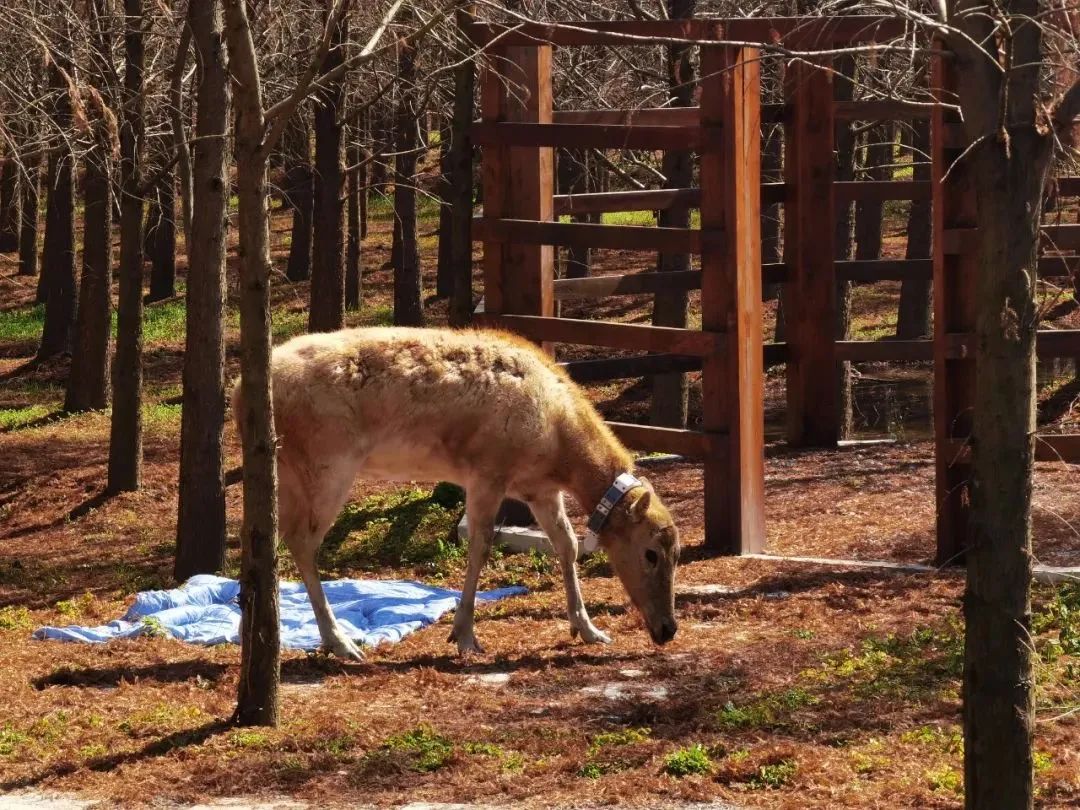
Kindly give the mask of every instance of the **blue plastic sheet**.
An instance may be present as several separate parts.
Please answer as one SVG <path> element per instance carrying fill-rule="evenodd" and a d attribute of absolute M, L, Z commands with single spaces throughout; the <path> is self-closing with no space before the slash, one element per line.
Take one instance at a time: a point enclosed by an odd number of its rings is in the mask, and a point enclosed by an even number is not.
<path fill-rule="evenodd" d="M 177 589 L 141 592 L 123 618 L 97 627 L 44 627 L 34 631 L 34 638 L 101 644 L 113 639 L 163 633 L 186 642 L 207 645 L 239 642 L 239 582 L 212 575 L 197 575 Z M 432 623 L 457 606 L 461 592 L 409 581 L 342 579 L 322 583 L 329 603 L 345 634 L 355 642 L 369 646 L 400 641 L 405 636 Z M 314 650 L 322 644 L 312 608 L 302 582 L 281 582 L 280 587 L 281 642 L 284 648 Z M 478 602 L 488 602 L 528 592 L 525 587 L 509 587 L 476 594 Z"/>

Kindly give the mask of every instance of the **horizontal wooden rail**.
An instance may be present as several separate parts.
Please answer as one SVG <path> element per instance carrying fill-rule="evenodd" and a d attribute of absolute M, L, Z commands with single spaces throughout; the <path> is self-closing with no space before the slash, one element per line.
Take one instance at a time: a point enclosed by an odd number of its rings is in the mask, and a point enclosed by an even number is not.
<path fill-rule="evenodd" d="M 837 201 L 841 202 L 860 201 L 919 200 L 929 200 L 931 196 L 931 182 L 915 181 L 840 181 L 834 183 L 834 190 Z"/>
<path fill-rule="evenodd" d="M 1036 346 L 1036 353 L 1039 358 L 1046 359 L 1061 357 L 1080 356 L 1080 330 L 1053 330 L 1041 329 L 1037 331 Z M 952 359 L 974 358 L 975 354 L 975 335 L 968 333 L 950 333 L 945 335 L 946 347 L 946 356 Z"/>
<path fill-rule="evenodd" d="M 555 215 L 614 212 L 625 211 L 650 211 L 663 210 L 677 206 L 696 208 L 700 206 L 701 192 L 698 188 L 643 190 L 554 195 Z"/>
<path fill-rule="evenodd" d="M 706 239 L 722 239 L 722 232 L 676 228 L 641 226 L 625 226 L 584 223 L 562 223 L 512 219 L 496 219 L 480 217 L 473 220 L 473 241 L 514 242 L 533 244 L 545 244 L 575 247 L 599 248 L 699 254 Z"/>
<path fill-rule="evenodd" d="M 1075 464 L 1080 464 L 1080 434 L 1036 434 L 1035 439 L 1035 457 L 1037 461 L 1052 462 L 1063 462 Z M 971 448 L 967 441 L 960 439 L 954 439 L 946 446 L 947 458 L 950 463 L 971 463 Z"/>
<path fill-rule="evenodd" d="M 688 355 L 706 357 L 723 349 L 726 337 L 719 333 L 645 325 L 519 315 L 484 315 L 487 322 L 497 325 L 536 341 L 607 347 L 617 349 Z"/>
<path fill-rule="evenodd" d="M 555 110 L 552 114 L 552 123 L 559 124 L 629 125 L 638 126 L 643 125 L 677 127 L 698 127 L 700 120 L 700 109 L 696 107 L 672 107 L 629 109 L 565 110 Z"/>
<path fill-rule="evenodd" d="M 556 300 L 594 299 L 617 295 L 651 294 L 668 290 L 688 290 L 701 289 L 701 271 L 673 271 L 671 272 L 651 272 L 568 279 L 558 279 L 554 281 L 554 296 Z"/>
<path fill-rule="evenodd" d="M 668 126 L 632 125 L 493 122 L 473 124 L 471 137 L 478 146 L 541 147 L 665 150 L 696 149 L 720 138 L 719 127 L 700 127 L 687 128 Z"/>
<path fill-rule="evenodd" d="M 1042 233 L 1044 246 L 1050 248 L 1063 251 L 1075 251 L 1080 250 L 1080 224 L 1053 224 L 1043 226 Z"/>
<path fill-rule="evenodd" d="M 1059 177 L 1054 180 L 1052 185 L 1056 187 L 1056 192 L 1058 196 L 1080 196 L 1080 177 L 1074 176 L 1068 177 Z"/>
<path fill-rule="evenodd" d="M 1038 277 L 1043 278 L 1057 278 L 1068 277 L 1080 270 L 1080 256 L 1071 255 L 1069 256 L 1042 256 L 1038 262 Z"/>
<path fill-rule="evenodd" d="M 703 360 L 699 357 L 671 354 L 647 354 L 642 356 L 622 357 L 567 361 L 560 364 L 575 382 L 584 383 L 646 376 L 663 373 L 700 371 Z"/>
<path fill-rule="evenodd" d="M 727 435 L 719 433 L 707 433 L 698 431 L 648 426 L 617 422 L 606 423 L 620 439 L 631 448 L 639 451 L 671 453 L 694 459 L 701 459 L 712 456 L 719 451 L 718 443 L 727 443 Z"/>
<path fill-rule="evenodd" d="M 778 38 L 792 45 L 807 47 L 864 42 L 886 42 L 903 35 L 907 29 L 903 20 L 893 17 L 849 15 L 826 18 L 775 17 L 719 19 L 586 21 L 555 23 L 526 22 L 515 24 L 471 23 L 465 26 L 466 34 L 477 44 L 501 47 L 544 44 L 576 46 L 652 44 L 657 41 L 672 40 L 761 43 L 767 45 L 775 43 Z"/>
<path fill-rule="evenodd" d="M 933 340 L 889 340 L 858 341 L 836 341 L 836 360 L 857 362 L 918 361 L 933 360 Z"/>
<path fill-rule="evenodd" d="M 837 276 L 842 280 L 861 282 L 870 282 L 890 280 L 931 280 L 933 272 L 932 260 L 908 260 L 844 260 L 836 262 Z"/>
<path fill-rule="evenodd" d="M 932 260 L 908 260 L 839 260 L 834 263 L 838 279 L 866 283 L 891 280 L 930 280 L 932 276 Z M 762 266 L 764 284 L 780 284 L 788 281 L 788 269 L 785 263 L 767 263 Z"/>
<path fill-rule="evenodd" d="M 878 121 L 921 119 L 929 119 L 933 109 L 932 104 L 920 104 L 898 100 L 859 100 L 855 101 L 837 101 L 834 106 L 834 115 L 837 120 Z"/>

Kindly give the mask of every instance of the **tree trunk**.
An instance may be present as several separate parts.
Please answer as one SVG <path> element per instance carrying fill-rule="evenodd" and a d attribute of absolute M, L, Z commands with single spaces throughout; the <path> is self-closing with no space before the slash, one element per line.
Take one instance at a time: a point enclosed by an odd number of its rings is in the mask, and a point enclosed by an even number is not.
<path fill-rule="evenodd" d="M 177 158 L 175 171 L 180 190 L 181 219 L 186 250 L 190 253 L 192 235 L 191 231 L 192 215 L 193 182 L 190 147 L 188 141 L 183 92 L 183 80 L 192 38 L 192 33 L 189 23 L 181 27 L 180 36 L 170 78 L 169 111 L 172 133 L 173 148 Z"/>
<path fill-rule="evenodd" d="M 45 304 L 45 319 L 42 338 L 37 357 L 43 360 L 70 350 L 75 325 L 76 301 L 74 210 L 74 176 L 73 155 L 59 143 L 49 156 L 46 218 L 42 268 L 39 279 L 37 301 Z M 66 133 L 72 122 L 72 110 L 66 81 L 60 71 L 61 66 L 70 74 L 70 65 L 54 66 L 49 70 L 50 90 L 55 95 L 51 114 L 57 131 Z"/>
<path fill-rule="evenodd" d="M 345 267 L 345 307 L 350 310 L 358 310 L 362 302 L 362 240 L 363 236 L 362 215 L 362 199 L 366 194 L 365 167 L 361 166 L 363 150 L 360 144 L 362 133 L 359 116 L 354 116 L 354 123 L 351 140 L 347 149 L 347 162 L 350 167 L 347 180 L 347 237 Z"/>
<path fill-rule="evenodd" d="M 1031 502 L 1034 466 L 1035 402 L 1035 341 L 1038 317 L 1034 299 L 1042 193 L 1047 170 L 1050 136 L 1036 134 L 1033 129 L 1012 129 L 1008 146 L 990 139 L 973 150 L 981 240 L 976 353 L 977 370 L 973 436 L 972 543 L 966 554 L 968 573 L 964 602 L 966 626 L 964 690 L 966 802 L 969 808 L 1026 808 L 1032 805 L 1033 678 L 1031 664 Z"/>
<path fill-rule="evenodd" d="M 452 277 L 452 297 L 449 308 L 449 321 L 452 326 L 463 327 L 471 323 L 473 308 L 472 259 L 472 244 L 471 225 L 473 209 L 474 183 L 473 151 L 470 130 L 474 107 L 475 77 L 475 62 L 471 59 L 463 59 L 454 69 L 454 97 L 449 164 L 451 217 L 450 228 Z M 458 16 L 457 42 L 468 54 L 470 46 L 461 29 L 461 24 L 469 21 L 470 15 L 462 10 Z"/>
<path fill-rule="evenodd" d="M 37 157 L 24 161 L 24 172 L 20 185 L 21 207 L 22 214 L 20 224 L 19 255 L 19 265 L 18 274 L 24 276 L 35 276 L 38 271 L 38 232 L 41 158 Z"/>
<path fill-rule="evenodd" d="M 344 79 L 337 79 L 317 95 L 314 118 L 315 152 L 314 215 L 309 332 L 333 331 L 343 327 L 345 303 L 343 172 L 343 130 L 341 116 L 344 105 Z M 344 62 L 344 42 L 348 39 L 344 20 L 332 34 L 331 47 L 323 66 L 324 73 L 335 69 Z M 326 14 L 330 13 L 332 3 L 326 2 Z"/>
<path fill-rule="evenodd" d="M 396 119 L 397 149 L 394 183 L 395 238 L 398 244 L 398 253 L 394 267 L 394 324 L 418 326 L 423 324 L 421 269 L 417 241 L 417 215 L 415 181 L 417 158 L 415 151 L 418 145 L 415 88 L 415 67 L 416 47 L 410 42 L 400 40 L 398 48 L 398 105 Z"/>
<path fill-rule="evenodd" d="M 852 431 L 853 411 L 851 362 L 843 361 L 837 364 L 838 439 L 847 439 Z M 835 146 L 837 158 L 836 181 L 851 181 L 854 176 L 855 139 L 851 124 L 839 121 L 836 126 Z M 835 227 L 835 257 L 839 260 L 851 259 L 853 238 L 852 229 L 852 205 L 842 204 L 838 206 Z M 838 341 L 850 339 L 851 310 L 852 304 L 852 285 L 850 281 L 837 280 L 836 286 L 837 306 L 837 321 L 835 325 L 835 336 Z M 853 97 L 855 70 L 855 61 L 853 56 L 840 56 L 835 60 L 836 80 L 834 84 L 836 101 L 851 101 Z"/>
<path fill-rule="evenodd" d="M 883 240 L 883 203 L 879 200 L 860 200 L 856 206 L 855 223 L 856 259 L 871 260 L 880 258 Z M 864 175 L 866 180 L 892 180 L 892 169 L 887 167 L 893 162 L 893 138 L 894 130 L 892 124 L 883 124 L 870 130 L 867 136 L 868 142 L 865 151 Z"/>
<path fill-rule="evenodd" d="M 112 493 L 139 489 L 141 481 L 142 451 L 142 417 L 141 413 L 143 329 L 143 246 L 142 153 L 144 133 L 144 112 L 143 75 L 144 69 L 143 0 L 124 0 L 125 17 L 124 24 L 125 72 L 122 97 L 124 110 L 120 131 L 121 194 L 119 285 L 116 351 L 113 367 L 113 403 L 108 471 L 108 491 Z"/>
<path fill-rule="evenodd" d="M 20 198 L 18 186 L 19 172 L 19 167 L 13 159 L 3 161 L 0 167 L 0 253 L 14 253 L 18 249 L 20 225 Z"/>
<path fill-rule="evenodd" d="M 174 180 L 172 173 L 168 173 L 162 180 L 155 192 L 153 208 L 155 219 L 150 220 L 152 229 L 148 242 L 151 264 L 150 286 L 147 301 L 152 302 L 173 297 L 176 293 L 176 219 L 175 212 L 176 206 Z"/>
<path fill-rule="evenodd" d="M 687 376 L 681 372 L 653 376 L 653 384 L 650 423 L 657 426 L 682 428 L 686 425 L 688 406 Z M 693 104 L 693 82 L 692 47 L 686 44 L 667 46 L 666 58 L 670 95 L 673 106 L 689 107 Z M 688 296 L 682 289 L 656 293 L 652 321 L 655 326 L 686 328 Z M 666 179 L 664 188 L 688 188 L 693 183 L 693 154 L 688 151 L 669 151 L 664 154 L 662 171 Z M 685 207 L 671 207 L 660 212 L 658 223 L 661 227 L 689 228 L 691 219 L 689 209 Z M 687 271 L 691 267 L 689 254 L 661 254 L 658 258 L 658 271 L 663 272 Z M 696 0 L 668 0 L 668 14 L 671 19 L 689 18 L 695 14 Z"/>
<path fill-rule="evenodd" d="M 450 119 L 443 117 L 440 132 L 439 152 L 440 156 L 439 198 L 440 202 L 439 212 L 436 292 L 437 298 L 448 299 L 452 297 L 454 280 L 451 253 L 452 249 L 451 227 L 452 215 L 451 160 L 450 147 L 452 124 Z"/>
<path fill-rule="evenodd" d="M 198 57 L 196 138 L 192 158 L 192 185 L 193 201 L 186 298 L 186 340 L 184 356 L 179 498 L 174 575 L 179 583 L 198 573 L 218 573 L 224 568 L 226 549 L 226 520 L 223 452 L 223 435 L 226 406 L 224 370 L 225 357 L 224 318 L 226 295 L 226 243 L 230 189 L 228 155 L 229 77 L 220 6 L 216 1 L 191 4 L 188 19 Z"/>
<path fill-rule="evenodd" d="M 276 448 L 271 391 L 271 344 L 269 218 L 266 203 L 266 155 L 262 148 L 265 128 L 260 78 L 244 0 L 225 0 L 227 40 L 232 72 L 237 80 L 236 148 L 240 274 L 241 342 L 241 388 L 235 416 L 243 440 L 244 502 L 241 573 L 242 646 L 236 721 L 242 725 L 277 725 L 279 720 L 280 646 L 277 570 L 277 503 Z"/>
<path fill-rule="evenodd" d="M 63 409 L 69 413 L 104 408 L 108 405 L 111 329 L 111 233 L 112 219 L 111 182 L 109 161 L 110 141 L 103 125 L 98 122 L 94 149 L 86 160 L 84 184 L 84 208 L 83 263 L 77 315 L 77 336 Z"/>
<path fill-rule="evenodd" d="M 306 107 L 302 107 L 294 115 L 284 134 L 284 147 L 287 163 L 285 182 L 285 192 L 286 204 L 290 206 L 293 212 L 290 249 L 285 277 L 294 283 L 310 278 L 312 235 L 313 231 L 314 181 L 311 163 L 311 136 Z"/>
<path fill-rule="evenodd" d="M 572 150 L 564 149 L 558 151 L 557 182 L 560 194 L 582 194 L 587 192 L 589 176 L 586 150 Z M 567 257 L 564 278 L 585 278 L 591 273 L 591 250 L 586 247 L 569 246 L 566 252 Z M 571 222 L 589 222 L 589 215 L 576 214 L 571 216 Z"/>
<path fill-rule="evenodd" d="M 897 323 L 897 337 L 901 339 L 915 339 L 927 337 L 931 334 L 931 305 L 932 283 L 930 279 L 910 279 L 902 281 Z M 928 259 L 931 255 L 932 214 L 930 200 L 915 200 L 911 204 L 907 226 L 907 242 L 905 258 L 909 260 Z M 912 132 L 913 180 L 917 182 L 928 182 L 931 178 L 931 170 L 929 162 L 930 144 L 930 132 L 929 123 L 925 121 L 915 121 Z"/>

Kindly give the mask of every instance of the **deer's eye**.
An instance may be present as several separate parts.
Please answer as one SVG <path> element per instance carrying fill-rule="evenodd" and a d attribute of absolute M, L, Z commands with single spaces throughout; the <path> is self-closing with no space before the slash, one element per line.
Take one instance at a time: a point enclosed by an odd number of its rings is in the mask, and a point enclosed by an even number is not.
<path fill-rule="evenodd" d="M 647 549 L 645 552 L 645 557 L 648 563 L 653 566 L 657 566 L 659 558 L 655 550 L 651 549 Z"/>

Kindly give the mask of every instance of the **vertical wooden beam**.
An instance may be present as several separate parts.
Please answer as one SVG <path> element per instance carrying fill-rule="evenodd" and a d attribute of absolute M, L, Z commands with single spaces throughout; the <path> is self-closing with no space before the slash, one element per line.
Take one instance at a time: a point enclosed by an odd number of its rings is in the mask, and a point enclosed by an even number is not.
<path fill-rule="evenodd" d="M 552 123 L 552 49 L 550 45 L 505 47 L 490 52 L 481 87 L 482 121 L 489 122 Z M 549 147 L 497 147 L 486 147 L 482 165 L 484 184 L 484 216 L 488 218 L 511 218 L 540 221 L 554 221 L 554 150 Z M 553 317 L 555 313 L 553 285 L 556 254 L 552 245 L 485 242 L 483 263 L 485 283 L 484 315 L 514 314 Z M 530 525 L 533 521 L 530 511 L 524 503 L 508 500 L 502 504 L 498 518 L 501 525 Z M 553 354 L 553 344 L 542 343 L 543 348 Z"/>
<path fill-rule="evenodd" d="M 795 446 L 835 447 L 839 437 L 839 407 L 837 396 L 834 333 L 836 313 L 834 258 L 834 227 L 835 207 L 833 179 L 835 174 L 833 81 L 827 60 L 819 60 L 818 66 L 799 59 L 786 66 L 785 87 L 790 113 L 785 125 L 785 178 L 786 182 L 784 254 L 788 272 L 784 301 L 789 357 L 787 367 L 787 407 L 788 441 Z"/>
<path fill-rule="evenodd" d="M 937 564 L 960 562 L 969 531 L 971 461 L 958 458 L 955 441 L 967 441 L 971 435 L 975 394 L 975 357 L 949 357 L 947 336 L 951 333 L 974 333 L 976 328 L 976 286 L 978 271 L 977 241 L 964 239 L 946 240 L 946 231 L 977 227 L 974 185 L 967 162 L 960 160 L 963 149 L 950 147 L 946 129 L 960 125 L 959 113 L 935 105 L 931 119 L 934 335 L 934 411 L 937 521 Z M 935 54 L 931 66 L 932 91 L 939 104 L 957 104 L 955 79 L 949 61 Z M 955 242 L 955 251 L 946 252 L 946 241 Z"/>
<path fill-rule="evenodd" d="M 724 352 L 703 360 L 703 427 L 706 432 L 727 434 L 727 441 L 715 441 L 705 464 L 705 543 L 711 550 L 732 554 L 761 552 L 764 538 L 764 462 L 762 313 L 760 258 L 760 99 L 758 50 L 751 48 L 701 46 L 701 120 L 705 145 L 701 150 L 701 228 L 706 233 L 702 258 L 702 330 L 725 334 Z"/>
<path fill-rule="evenodd" d="M 540 221 L 552 221 L 554 217 L 554 150 L 549 147 L 485 147 L 484 163 L 484 217 L 504 217 Z M 490 122 L 550 123 L 552 114 L 551 45 L 508 47 L 492 53 L 489 67 L 485 72 L 482 89 L 482 121 Z M 485 292 L 485 313 L 554 316 L 553 280 L 555 251 L 552 245 L 499 244 L 486 242 L 484 248 Z"/>

